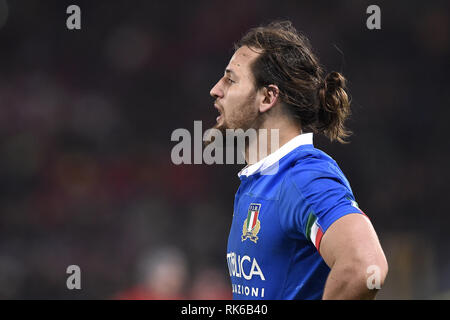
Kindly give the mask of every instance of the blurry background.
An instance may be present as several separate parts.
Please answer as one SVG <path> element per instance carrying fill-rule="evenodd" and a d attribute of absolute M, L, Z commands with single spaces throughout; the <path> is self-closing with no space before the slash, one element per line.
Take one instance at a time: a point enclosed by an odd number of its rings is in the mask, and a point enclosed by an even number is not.
<path fill-rule="evenodd" d="M 331 144 L 317 135 L 314 142 L 337 161 L 351 183 L 357 201 L 373 222 L 390 264 L 390 271 L 384 288 L 378 297 L 388 299 L 429 299 L 450 298 L 450 216 L 448 208 L 450 150 L 448 140 L 449 102 L 450 5 L 448 1 L 255 1 L 43 1 L 0 0 L 0 298 L 78 299 L 155 298 L 226 299 L 231 297 L 226 260 L 226 243 L 232 215 L 234 195 L 239 185 L 237 173 L 242 166 L 173 165 L 169 154 L 176 142 L 169 141 L 172 131 L 180 127 L 193 132 L 193 120 L 203 120 L 204 129 L 213 125 L 216 117 L 209 91 L 222 74 L 232 54 L 232 46 L 249 28 L 278 19 L 289 19 L 307 35 L 327 71 L 341 71 L 348 78 L 353 105 L 353 115 L 348 125 L 354 132 L 349 145 Z M 81 30 L 71 31 L 66 28 L 66 9 L 71 3 L 81 7 Z M 366 7 L 377 3 L 381 9 L 381 30 L 368 31 Z M 66 268 L 72 264 L 80 265 L 82 290 L 68 290 Z"/>

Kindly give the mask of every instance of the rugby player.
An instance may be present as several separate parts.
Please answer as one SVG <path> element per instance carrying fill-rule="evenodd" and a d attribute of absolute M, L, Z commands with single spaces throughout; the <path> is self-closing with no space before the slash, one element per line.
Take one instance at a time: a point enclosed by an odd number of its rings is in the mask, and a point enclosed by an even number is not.
<path fill-rule="evenodd" d="M 358 206 L 349 183 L 336 162 L 329 155 L 313 146 L 313 134 L 323 134 L 331 140 L 345 143 L 350 133 L 343 124 L 350 113 L 350 105 L 344 76 L 337 72 L 325 74 L 306 37 L 299 33 L 289 21 L 277 21 L 268 25 L 251 29 L 235 46 L 235 51 L 221 78 L 210 92 L 219 115 L 214 128 L 224 132 L 228 129 L 261 130 L 278 129 L 279 147 L 270 149 L 268 155 L 251 161 L 248 148 L 254 141 L 246 145 L 245 155 L 247 164 L 238 174 L 241 183 L 235 197 L 233 218 L 228 242 L 227 257 L 234 299 L 374 299 L 384 282 L 388 269 L 387 262 L 376 233 L 369 218 Z"/>

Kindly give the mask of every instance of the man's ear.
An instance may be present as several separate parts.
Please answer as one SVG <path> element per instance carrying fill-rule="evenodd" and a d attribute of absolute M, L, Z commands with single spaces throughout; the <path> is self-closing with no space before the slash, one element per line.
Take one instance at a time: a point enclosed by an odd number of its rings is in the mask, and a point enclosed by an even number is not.
<path fill-rule="evenodd" d="M 262 88 L 262 97 L 259 109 L 260 112 L 263 113 L 269 110 L 277 103 L 279 96 L 279 88 L 275 85 L 272 84 Z"/>

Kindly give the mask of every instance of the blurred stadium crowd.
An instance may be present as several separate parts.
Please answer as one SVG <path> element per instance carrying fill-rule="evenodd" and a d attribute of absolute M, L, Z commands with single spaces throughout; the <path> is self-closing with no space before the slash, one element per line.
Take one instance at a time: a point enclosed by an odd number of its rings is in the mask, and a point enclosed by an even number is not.
<path fill-rule="evenodd" d="M 57 1 L 0 1 L 0 299 L 138 299 L 229 299 L 231 295 L 226 262 L 226 245 L 233 207 L 234 193 L 239 185 L 238 166 L 172 165 L 170 133 L 177 128 L 193 129 L 193 120 L 202 120 L 205 128 L 213 125 L 216 115 L 208 92 L 221 75 L 232 53 L 232 45 L 248 28 L 280 18 L 288 18 L 308 36 L 326 69 L 342 71 L 348 79 L 353 105 L 353 115 L 348 125 L 355 132 L 349 145 L 331 144 L 316 136 L 315 143 L 337 161 L 349 179 L 358 202 L 374 223 L 390 264 L 390 271 L 385 288 L 378 297 L 387 299 L 450 298 L 450 245 L 448 205 L 450 151 L 448 147 L 450 22 L 450 6 L 446 1 L 379 2 L 382 12 L 382 30 L 370 31 L 365 27 L 367 2 L 341 1 L 337 2 L 261 1 L 132 1 L 72 1 L 82 9 L 82 30 L 69 32 L 66 27 L 66 7 L 73 2 Z M 80 265 L 82 274 L 82 291 L 69 291 L 66 287 L 66 267 L 72 264 Z"/>

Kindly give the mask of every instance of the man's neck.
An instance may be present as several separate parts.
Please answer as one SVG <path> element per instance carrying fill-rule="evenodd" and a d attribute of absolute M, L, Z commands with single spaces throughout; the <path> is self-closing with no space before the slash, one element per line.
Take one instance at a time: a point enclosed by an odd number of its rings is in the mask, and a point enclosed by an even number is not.
<path fill-rule="evenodd" d="M 257 130 L 256 139 L 251 139 L 245 148 L 245 159 L 247 164 L 251 165 L 259 161 L 277 150 L 282 146 L 295 137 L 302 133 L 302 131 L 300 127 L 290 122 L 280 122 L 269 124 L 265 123 Z"/>

